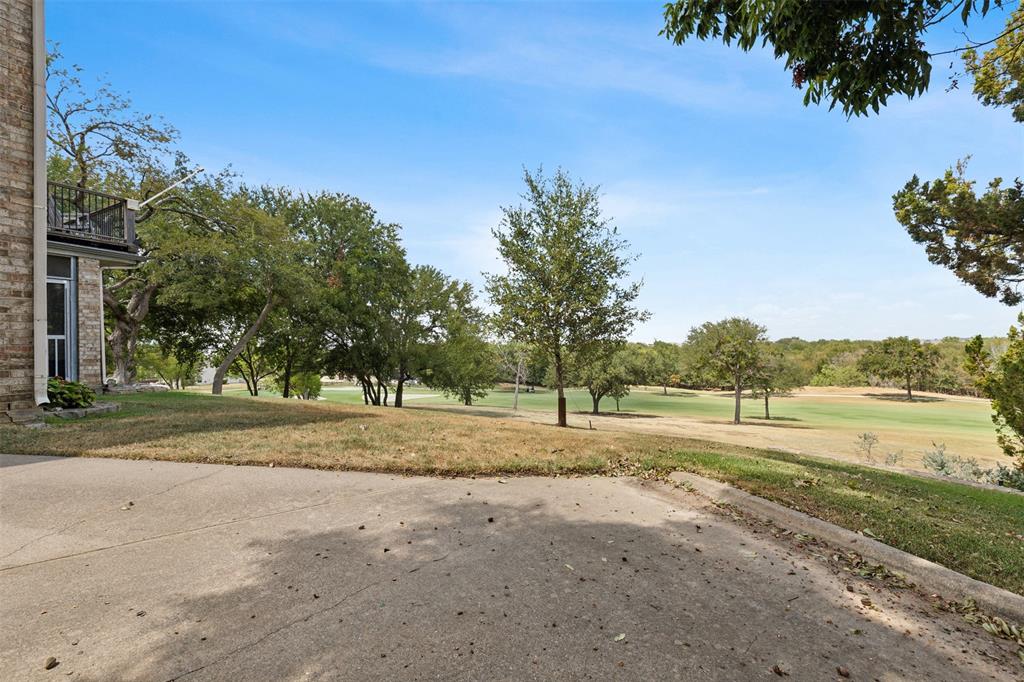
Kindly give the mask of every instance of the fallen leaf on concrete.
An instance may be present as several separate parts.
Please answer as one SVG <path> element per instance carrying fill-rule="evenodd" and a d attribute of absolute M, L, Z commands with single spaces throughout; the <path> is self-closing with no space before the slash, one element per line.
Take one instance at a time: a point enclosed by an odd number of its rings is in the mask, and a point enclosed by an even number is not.
<path fill-rule="evenodd" d="M 55 668 L 59 663 L 56 658 L 51 656 L 46 659 L 43 666 L 45 670 L 49 670 Z"/>
<path fill-rule="evenodd" d="M 574 571 L 574 568 L 569 564 L 564 564 L 567 569 L 571 571 Z"/>
<path fill-rule="evenodd" d="M 844 678 L 850 678 L 850 673 L 848 669 L 842 666 L 838 666 L 836 669 L 837 674 Z"/>
<path fill-rule="evenodd" d="M 621 633 L 615 636 L 613 641 L 618 642 L 622 641 L 626 638 L 626 634 L 625 633 Z"/>
<path fill-rule="evenodd" d="M 779 664 L 772 665 L 771 671 L 778 676 L 782 677 L 783 676 L 788 676 L 790 673 L 782 668 Z"/>

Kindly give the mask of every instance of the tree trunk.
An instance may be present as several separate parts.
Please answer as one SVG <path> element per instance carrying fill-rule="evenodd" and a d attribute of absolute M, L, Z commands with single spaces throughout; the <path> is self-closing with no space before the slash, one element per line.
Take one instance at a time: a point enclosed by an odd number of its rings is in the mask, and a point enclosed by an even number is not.
<path fill-rule="evenodd" d="M 521 357 L 517 364 L 515 381 L 515 385 L 513 405 L 513 412 L 517 411 L 518 407 L 518 400 L 520 384 L 520 380 L 523 372 L 523 360 Z"/>
<path fill-rule="evenodd" d="M 562 427 L 567 427 L 566 402 L 563 384 L 563 374 L 562 359 L 560 353 L 555 353 L 555 369 L 557 392 L 557 426 Z"/>
<path fill-rule="evenodd" d="M 400 373 L 394 396 L 394 407 L 399 408 L 403 407 L 403 393 L 405 380 L 404 373 Z"/>
<path fill-rule="evenodd" d="M 271 292 L 256 321 L 251 325 L 228 353 L 215 372 L 212 390 L 212 395 L 222 395 L 222 389 L 225 376 L 230 366 L 261 327 L 269 315 L 274 305 L 274 299 L 273 292 Z"/>
<path fill-rule="evenodd" d="M 116 297 L 113 291 L 103 287 L 102 294 L 105 310 L 111 314 L 115 325 L 108 339 L 115 368 L 114 376 L 116 383 L 123 385 L 131 383 L 135 377 L 134 354 L 142 321 L 148 313 L 151 298 L 157 287 L 156 284 L 151 283 L 133 292 L 126 304 Z M 106 382 L 105 376 L 100 381 Z"/>
<path fill-rule="evenodd" d="M 364 388 L 364 393 L 369 405 L 380 406 L 380 389 L 379 384 L 375 385 L 372 377 L 368 376 L 362 376 L 360 380 Z"/>
<path fill-rule="evenodd" d="M 290 385 L 293 362 L 293 353 L 292 355 L 290 344 L 288 344 L 287 349 L 286 360 L 283 375 L 282 397 L 286 399 L 290 397 Z"/>
<path fill-rule="evenodd" d="M 247 374 L 243 370 L 242 375 L 243 379 L 246 385 L 247 391 L 250 395 L 250 396 L 254 396 L 253 388 L 251 383 Z"/>
<path fill-rule="evenodd" d="M 742 389 L 740 376 L 736 375 L 734 378 L 735 382 L 735 403 L 733 424 L 741 424 L 741 397 Z"/>
<path fill-rule="evenodd" d="M 769 393 L 765 390 L 764 396 L 765 418 L 766 420 L 770 420 L 769 405 Z"/>
<path fill-rule="evenodd" d="M 601 397 L 592 393 L 591 392 L 593 406 L 592 411 L 592 415 L 599 415 L 599 405 Z"/>
<path fill-rule="evenodd" d="M 663 384 L 663 395 L 667 396 L 667 383 L 665 384 Z"/>
<path fill-rule="evenodd" d="M 908 374 L 906 377 L 906 385 L 907 399 L 912 401 L 912 387 L 911 385 L 912 381 L 912 377 Z"/>
<path fill-rule="evenodd" d="M 620 398 L 616 397 L 615 399 L 616 407 L 616 411 L 619 412 L 620 410 Z"/>

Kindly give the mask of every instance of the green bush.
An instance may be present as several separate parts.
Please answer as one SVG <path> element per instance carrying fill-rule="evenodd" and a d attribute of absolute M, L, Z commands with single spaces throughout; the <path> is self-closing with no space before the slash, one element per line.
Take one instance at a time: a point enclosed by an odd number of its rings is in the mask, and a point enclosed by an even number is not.
<path fill-rule="evenodd" d="M 78 382 L 65 380 L 58 377 L 48 379 L 47 393 L 50 406 L 64 408 L 82 408 L 91 406 L 95 400 L 95 392 L 88 386 Z"/>
<path fill-rule="evenodd" d="M 320 396 L 321 388 L 321 378 L 319 374 L 314 372 L 298 372 L 291 375 L 289 385 L 289 389 L 291 396 L 301 399 L 314 400 Z M 275 380 L 274 385 L 276 390 L 283 391 L 284 384 L 283 377 L 278 376 Z"/>
<path fill-rule="evenodd" d="M 868 381 L 866 376 L 854 366 L 834 364 L 830 364 L 823 365 L 817 374 L 813 376 L 810 382 L 812 386 L 839 386 L 843 387 L 852 386 L 862 386 L 867 385 Z"/>

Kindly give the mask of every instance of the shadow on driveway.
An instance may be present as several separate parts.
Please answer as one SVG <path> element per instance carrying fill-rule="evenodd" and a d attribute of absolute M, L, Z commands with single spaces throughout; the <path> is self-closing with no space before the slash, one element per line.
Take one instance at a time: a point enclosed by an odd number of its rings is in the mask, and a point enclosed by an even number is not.
<path fill-rule="evenodd" d="M 202 482 L 224 492 L 226 520 L 192 518 L 190 528 L 0 571 L 5 624 L 0 669 L 6 679 L 42 679 L 41 663 L 51 654 L 61 662 L 55 671 L 79 680 L 434 679 L 776 679 L 775 665 L 792 680 L 834 679 L 841 667 L 855 679 L 1010 679 L 1013 670 L 999 641 L 969 629 L 959 618 L 935 612 L 914 591 L 892 589 L 840 573 L 793 543 L 738 522 L 691 495 L 658 492 L 616 479 L 443 480 L 241 467 Z M 166 493 L 110 521 L 98 520 L 76 530 L 86 536 L 109 523 L 136 524 L 153 514 L 172 519 L 176 504 L 190 505 L 187 484 Z"/>

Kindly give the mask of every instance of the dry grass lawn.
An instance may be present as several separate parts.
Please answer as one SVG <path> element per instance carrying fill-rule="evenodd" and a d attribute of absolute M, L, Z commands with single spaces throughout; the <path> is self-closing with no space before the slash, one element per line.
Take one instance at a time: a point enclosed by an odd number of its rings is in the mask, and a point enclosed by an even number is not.
<path fill-rule="evenodd" d="M 191 394 L 168 393 L 127 396 L 120 399 L 122 410 L 112 415 L 67 422 L 51 419 L 51 427 L 43 430 L 0 429 L 0 451 L 7 452 L 261 465 L 445 475 L 501 473 L 544 474 L 563 472 L 585 473 L 602 471 L 611 459 L 641 455 L 673 443 L 674 439 L 540 426 L 529 423 L 433 411 L 385 409 L 324 403 L 203 396 Z"/>

